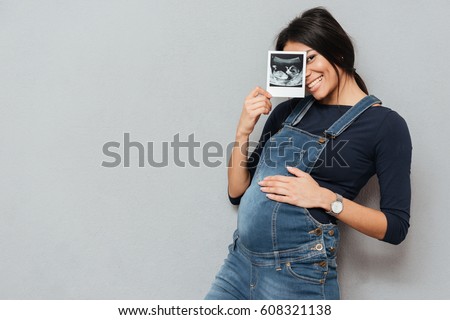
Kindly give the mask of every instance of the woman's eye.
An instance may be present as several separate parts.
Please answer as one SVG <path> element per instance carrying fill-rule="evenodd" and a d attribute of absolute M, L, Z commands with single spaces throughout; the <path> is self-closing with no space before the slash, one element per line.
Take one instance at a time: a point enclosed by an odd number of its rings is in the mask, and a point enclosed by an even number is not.
<path fill-rule="evenodd" d="M 316 55 L 314 54 L 311 55 L 307 57 L 307 61 L 305 62 L 309 63 L 314 60 L 314 59 Z"/>

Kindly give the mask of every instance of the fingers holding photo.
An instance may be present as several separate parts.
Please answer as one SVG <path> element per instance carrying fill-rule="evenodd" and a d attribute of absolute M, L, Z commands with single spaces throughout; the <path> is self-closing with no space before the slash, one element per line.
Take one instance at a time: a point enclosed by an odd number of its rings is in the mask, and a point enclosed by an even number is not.
<path fill-rule="evenodd" d="M 266 97 L 267 99 L 271 99 L 272 97 L 272 96 L 269 92 L 258 86 L 254 89 L 253 89 L 248 97 L 256 97 L 260 95 Z"/>

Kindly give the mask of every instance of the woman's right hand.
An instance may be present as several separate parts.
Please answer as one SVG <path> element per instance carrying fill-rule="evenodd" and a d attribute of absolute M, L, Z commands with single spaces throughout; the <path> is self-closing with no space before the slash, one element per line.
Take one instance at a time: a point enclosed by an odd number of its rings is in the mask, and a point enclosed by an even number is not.
<path fill-rule="evenodd" d="M 256 87 L 255 89 L 251 91 L 249 95 L 246 97 L 243 108 L 240 118 L 237 130 L 237 136 L 249 136 L 254 129 L 254 128 L 262 113 L 266 115 L 271 111 L 272 105 L 271 101 L 272 95 L 268 92 L 260 87 Z"/>

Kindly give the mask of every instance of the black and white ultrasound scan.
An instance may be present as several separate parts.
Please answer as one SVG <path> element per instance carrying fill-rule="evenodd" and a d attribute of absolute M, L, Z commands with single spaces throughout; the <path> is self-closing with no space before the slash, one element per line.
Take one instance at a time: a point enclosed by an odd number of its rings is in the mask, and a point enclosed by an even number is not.
<path fill-rule="evenodd" d="M 304 73 L 306 61 L 306 52 L 269 51 L 267 71 L 267 91 L 273 95 L 271 96 L 282 97 L 305 97 L 305 92 L 304 84 L 305 82 L 305 73 Z"/>

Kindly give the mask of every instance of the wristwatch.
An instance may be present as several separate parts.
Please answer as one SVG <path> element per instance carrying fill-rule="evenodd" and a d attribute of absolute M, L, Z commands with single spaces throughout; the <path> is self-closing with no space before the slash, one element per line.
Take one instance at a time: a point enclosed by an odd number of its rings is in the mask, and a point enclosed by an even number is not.
<path fill-rule="evenodd" d="M 330 211 L 326 211 L 326 213 L 332 215 L 332 216 L 336 216 L 340 214 L 343 210 L 343 198 L 341 194 L 336 193 L 336 200 L 331 203 L 331 209 Z"/>

